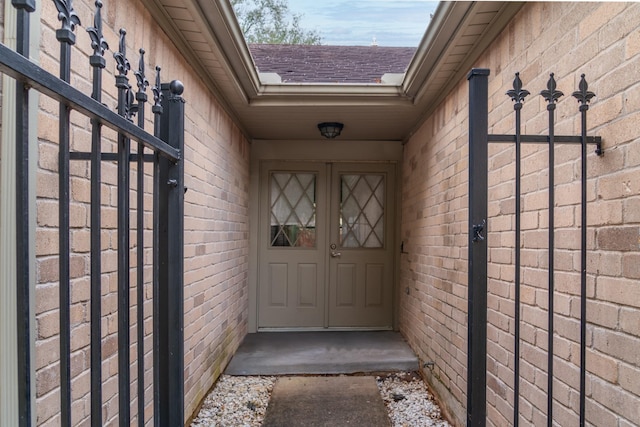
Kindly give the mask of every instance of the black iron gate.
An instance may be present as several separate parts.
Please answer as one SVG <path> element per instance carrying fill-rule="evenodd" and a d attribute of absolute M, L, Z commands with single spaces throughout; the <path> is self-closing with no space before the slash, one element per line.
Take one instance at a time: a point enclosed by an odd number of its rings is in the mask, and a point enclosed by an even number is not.
<path fill-rule="evenodd" d="M 596 144 L 596 155 L 603 155 L 600 137 L 588 137 L 586 121 L 588 104 L 595 94 L 589 91 L 583 74 L 578 89 L 571 95 L 578 100 L 581 117 L 581 136 L 556 136 L 554 113 L 558 99 L 564 94 L 556 89 L 556 82 L 552 73 L 545 89 L 539 93 L 547 101 L 548 119 L 548 135 L 522 135 L 520 114 L 524 99 L 531 93 L 524 89 L 518 73 L 516 73 L 512 89 L 506 93 L 514 101 L 515 121 L 515 135 L 488 135 L 488 69 L 473 69 L 469 74 L 469 161 L 468 322 L 467 426 L 484 426 L 486 422 L 487 352 L 487 286 L 488 260 L 487 256 L 488 184 L 488 143 L 515 143 L 515 226 L 514 283 L 515 287 L 514 304 L 514 347 L 513 414 L 512 425 L 517 426 L 519 421 L 520 346 L 521 226 L 521 144 L 548 144 L 549 157 L 548 182 L 549 187 L 548 266 L 548 316 L 547 423 L 550 427 L 553 421 L 554 297 L 554 206 L 555 202 L 554 153 L 555 144 L 581 144 L 581 193 L 580 210 L 581 214 L 580 277 L 580 385 L 579 419 L 580 427 L 585 425 L 585 392 L 587 265 L 587 144 Z"/>
<path fill-rule="evenodd" d="M 118 90 L 118 112 L 113 112 L 101 103 L 102 71 L 106 64 L 104 53 L 108 48 L 102 32 L 101 1 L 95 0 L 94 26 L 87 29 L 92 42 L 93 93 L 89 97 L 70 85 L 71 65 L 71 47 L 75 42 L 75 27 L 81 23 L 69 0 L 54 0 L 62 27 L 55 32 L 60 45 L 60 77 L 55 76 L 29 61 L 29 14 L 35 10 L 35 0 L 11 0 L 17 11 L 17 51 L 0 44 L 0 72 L 16 79 L 16 183 L 17 301 L 19 412 L 20 427 L 33 425 L 31 393 L 33 383 L 30 362 L 30 301 L 35 297 L 29 294 L 29 284 L 34 272 L 30 270 L 29 218 L 28 149 L 29 133 L 34 130 L 29 120 L 29 91 L 34 90 L 59 101 L 59 286 L 60 350 L 60 424 L 66 426 L 71 425 L 70 242 L 70 165 L 72 161 L 89 161 L 91 174 L 90 289 L 90 330 L 91 426 L 101 426 L 103 421 L 102 381 L 101 279 L 101 162 L 117 162 L 117 232 L 118 414 L 120 426 L 129 426 L 131 397 L 130 356 L 132 344 L 130 334 L 130 249 L 136 252 L 137 332 L 137 381 L 138 425 L 145 425 L 145 412 L 143 300 L 144 238 L 144 162 L 153 162 L 153 280 L 153 417 L 155 425 L 182 425 L 184 421 L 183 340 L 183 249 L 184 164 L 182 155 L 184 142 L 184 107 L 182 83 L 175 80 L 168 84 L 161 84 L 160 68 L 156 67 L 152 111 L 155 121 L 153 134 L 144 131 L 147 80 L 145 76 L 144 50 L 140 49 L 139 67 L 135 74 L 138 90 L 134 92 L 126 76 L 131 67 L 126 55 L 125 30 L 120 30 L 119 49 L 114 54 L 118 72 L 115 83 Z M 91 119 L 92 142 L 90 152 L 70 152 L 70 114 L 72 109 Z M 134 161 L 137 165 L 137 232 L 135 245 L 130 245 L 130 166 Z M 117 153 L 103 153 L 101 132 L 103 125 L 117 132 Z M 137 141 L 137 153 L 131 150 L 131 140 Z M 138 124 L 132 122 L 136 113 Z"/>

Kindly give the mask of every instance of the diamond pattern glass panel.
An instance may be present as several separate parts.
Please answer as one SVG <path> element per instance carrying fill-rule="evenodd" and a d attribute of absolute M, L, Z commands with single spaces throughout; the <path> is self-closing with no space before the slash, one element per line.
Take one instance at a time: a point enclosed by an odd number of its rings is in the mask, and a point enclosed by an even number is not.
<path fill-rule="evenodd" d="M 380 248 L 384 246 L 384 176 L 367 174 L 357 175 L 341 175 L 341 204 L 340 208 L 341 246 L 351 248 Z"/>
<path fill-rule="evenodd" d="M 270 237 L 271 246 L 286 247 L 315 247 L 316 243 L 316 202 L 316 175 L 309 173 L 273 173 L 270 178 L 270 204 L 271 208 Z"/>

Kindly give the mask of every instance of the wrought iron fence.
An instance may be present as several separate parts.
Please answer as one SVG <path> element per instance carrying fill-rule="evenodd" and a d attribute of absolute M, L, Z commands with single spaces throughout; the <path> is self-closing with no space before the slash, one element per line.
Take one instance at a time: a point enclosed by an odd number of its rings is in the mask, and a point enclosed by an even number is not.
<path fill-rule="evenodd" d="M 15 51 L 0 43 L 0 72 L 16 80 L 16 196 L 17 310 L 19 413 L 20 427 L 33 425 L 31 390 L 33 386 L 33 369 L 31 365 L 30 303 L 33 299 L 28 285 L 35 275 L 29 266 L 32 248 L 29 239 L 29 148 L 29 134 L 35 130 L 29 119 L 29 92 L 35 90 L 59 102 L 59 155 L 58 159 L 59 219 L 60 424 L 64 426 L 72 425 L 70 297 L 70 164 L 77 161 L 88 161 L 90 165 L 90 346 L 91 426 L 99 426 L 103 424 L 102 331 L 101 283 L 103 276 L 101 257 L 102 246 L 101 163 L 117 162 L 117 227 L 118 419 L 121 426 L 130 426 L 131 385 L 130 288 L 130 250 L 136 250 L 137 362 L 137 401 L 138 425 L 145 425 L 144 342 L 143 314 L 145 226 L 144 195 L 145 163 L 153 163 L 152 277 L 153 299 L 153 421 L 155 425 L 180 425 L 184 422 L 183 299 L 184 161 L 182 156 L 184 141 L 184 113 L 183 86 L 178 80 L 161 85 L 160 68 L 156 67 L 152 112 L 154 116 L 154 132 L 150 133 L 144 130 L 148 82 L 145 73 L 144 50 L 140 49 L 138 70 L 134 71 L 137 87 L 135 94 L 127 76 L 131 68 L 126 52 L 125 30 L 120 30 L 118 51 L 113 54 L 118 72 L 114 82 L 118 90 L 117 113 L 101 103 L 103 72 L 106 64 L 105 51 L 109 49 L 102 33 L 101 0 L 96 0 L 93 26 L 88 28 L 93 54 L 88 58 L 93 71 L 93 92 L 89 97 L 70 85 L 72 47 L 76 42 L 75 28 L 81 23 L 70 0 L 54 0 L 61 26 L 55 33 L 60 45 L 60 72 L 58 78 L 29 60 L 29 14 L 35 10 L 35 0 L 12 0 L 17 12 L 17 47 Z M 73 110 L 91 119 L 91 152 L 70 151 L 70 115 Z M 131 171 L 137 172 L 136 243 L 130 245 Z M 117 132 L 117 153 L 103 152 L 102 130 L 105 126 Z M 132 152 L 131 141 L 137 141 L 137 152 Z M 137 171 L 131 168 L 132 163 L 137 164 Z M 132 122 L 137 114 L 137 125 Z"/>
<path fill-rule="evenodd" d="M 554 269 L 555 239 L 554 208 L 556 200 L 555 190 L 555 147 L 559 144 L 579 144 L 581 148 L 580 247 L 580 311 L 579 422 L 582 427 L 585 423 L 586 303 L 587 293 L 587 145 L 595 144 L 598 157 L 603 154 L 601 137 L 591 137 L 587 135 L 587 112 L 590 100 L 596 95 L 589 91 L 585 76 L 581 76 L 578 90 L 572 93 L 579 103 L 579 110 L 581 118 L 581 134 L 577 136 L 555 136 L 555 105 L 564 94 L 557 89 L 555 78 L 551 73 L 546 89 L 539 92 L 547 103 L 548 117 L 548 135 L 523 135 L 521 131 L 521 112 L 524 99 L 531 94 L 524 87 L 517 72 L 512 87 L 507 93 L 514 103 L 515 133 L 507 135 L 488 134 L 488 69 L 474 69 L 469 74 L 469 165 L 468 318 L 467 426 L 484 426 L 486 422 L 487 376 L 487 279 L 488 272 L 487 240 L 491 238 L 488 232 L 488 143 L 502 143 L 515 144 L 515 180 L 514 281 L 514 315 L 513 417 L 510 424 L 517 427 L 520 416 L 520 374 L 521 278 L 521 250 L 522 148 L 522 144 L 546 144 L 548 149 L 548 284 L 547 401 L 546 417 L 549 426 L 553 424 L 554 344 Z"/>

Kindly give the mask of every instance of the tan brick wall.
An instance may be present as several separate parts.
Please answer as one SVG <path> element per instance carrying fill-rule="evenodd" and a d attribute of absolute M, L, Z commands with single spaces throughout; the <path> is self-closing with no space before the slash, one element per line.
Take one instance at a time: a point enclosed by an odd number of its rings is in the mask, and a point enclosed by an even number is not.
<path fill-rule="evenodd" d="M 515 71 L 519 71 L 526 89 L 532 91 L 523 108 L 523 132 L 529 134 L 546 133 L 547 121 L 546 102 L 537 94 L 544 89 L 552 71 L 565 95 L 558 104 L 556 134 L 579 134 L 580 123 L 576 100 L 571 96 L 583 72 L 596 96 L 589 111 L 589 134 L 603 136 L 605 157 L 588 156 L 588 203 L 587 404 L 587 422 L 594 425 L 634 425 L 640 417 L 638 380 L 640 374 L 640 274 L 636 266 L 640 256 L 640 137 L 640 5 L 633 3 L 528 3 L 473 66 L 489 69 L 489 133 L 513 133 L 512 101 L 504 95 L 511 87 Z M 466 405 L 467 189 L 467 132 L 468 84 L 462 80 L 405 147 L 402 238 L 409 255 L 403 255 L 401 270 L 402 289 L 409 288 L 401 297 L 401 329 L 423 360 L 436 362 L 427 375 L 461 425 Z M 544 147 L 524 146 L 522 153 L 522 254 L 520 388 L 520 421 L 527 425 L 543 425 L 546 418 L 547 310 L 548 149 Z M 505 144 L 490 146 L 489 204 L 488 387 L 487 393 L 489 425 L 510 425 L 513 416 L 514 320 L 514 150 Z M 558 425 L 577 425 L 579 404 L 579 306 L 580 268 L 579 147 L 565 146 L 556 148 L 556 201 L 555 306 L 554 417 Z"/>
<path fill-rule="evenodd" d="M 103 10 L 105 38 L 112 50 L 105 53 L 107 60 L 103 81 L 103 102 L 115 110 L 117 92 L 115 87 L 113 49 L 118 50 L 118 29 L 127 29 L 127 54 L 132 66 L 128 81 L 135 87 L 134 71 L 138 64 L 138 48 L 145 47 L 147 76 L 153 85 L 155 64 L 162 67 L 162 80 L 180 79 L 185 85 L 185 184 L 188 188 L 185 198 L 185 331 L 185 417 L 189 417 L 224 368 L 247 331 L 247 309 L 249 144 L 218 102 L 138 1 L 106 1 Z M 41 96 L 38 134 L 40 139 L 37 178 L 37 220 L 36 253 L 37 258 L 35 379 L 36 383 L 37 425 L 54 426 L 60 423 L 59 409 L 58 204 L 58 103 Z M 71 261 L 72 418 L 74 425 L 86 425 L 90 411 L 89 343 L 90 295 L 89 281 L 90 171 L 88 161 L 73 161 L 71 167 Z M 117 313 L 117 170 L 115 162 L 102 162 L 102 243 L 103 425 L 116 425 L 118 412 Z M 145 167 L 145 193 L 144 304 L 146 411 L 147 425 L 152 425 L 152 327 L 151 246 L 152 168 L 150 164 Z M 90 95 L 91 85 L 88 57 L 92 52 L 85 28 L 93 24 L 94 1 L 86 0 L 72 3 L 84 26 L 76 29 L 77 43 L 73 50 L 72 85 Z M 131 411 L 133 419 L 137 417 L 136 241 L 136 168 L 134 164 L 131 175 L 131 320 Z M 59 49 L 54 30 L 60 27 L 53 2 L 43 2 L 41 65 L 57 75 Z M 71 147 L 75 151 L 90 151 L 91 139 L 89 120 L 77 113 L 72 113 Z M 114 132 L 103 128 L 103 151 L 116 151 Z M 148 104 L 146 130 L 153 131 L 152 115 Z M 137 152 L 137 143 L 132 143 L 132 150 Z M 152 101 L 153 95 L 149 87 L 147 93 Z"/>
<path fill-rule="evenodd" d="M 466 266 L 467 182 L 468 154 L 466 134 L 466 119 L 463 114 L 456 114 L 455 107 L 465 108 L 466 98 L 465 87 L 461 84 L 435 114 L 428 118 L 420 130 L 405 147 L 402 186 L 402 227 L 401 236 L 406 254 L 401 257 L 400 329 L 423 362 L 435 362 L 433 369 L 426 372 L 435 387 L 444 389 L 437 394 L 446 401 L 451 412 L 458 413 L 463 410 L 459 403 L 465 401 L 466 385 Z"/>

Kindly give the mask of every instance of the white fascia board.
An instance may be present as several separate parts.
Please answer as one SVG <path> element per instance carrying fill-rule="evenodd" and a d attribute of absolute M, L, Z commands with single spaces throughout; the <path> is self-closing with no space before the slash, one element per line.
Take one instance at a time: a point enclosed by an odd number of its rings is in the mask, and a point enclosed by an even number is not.
<path fill-rule="evenodd" d="M 375 84 L 333 84 L 288 83 L 284 84 L 264 84 L 261 93 L 256 97 L 250 100 L 249 104 L 253 106 L 265 106 L 298 105 L 302 106 L 315 105 L 357 106 L 362 105 L 384 105 L 409 106 L 413 104 L 413 100 L 406 97 L 399 86 Z"/>
<path fill-rule="evenodd" d="M 404 92 L 409 96 L 416 97 L 442 58 L 464 19 L 473 6 L 473 2 L 452 1 L 454 2 L 440 2 L 427 29 L 409 66 L 402 86 Z"/>
<path fill-rule="evenodd" d="M 228 72 L 242 90 L 245 99 L 250 99 L 259 93 L 262 85 L 259 75 L 232 7 L 230 0 L 186 0 L 187 3 L 195 4 L 200 11 L 207 30 L 209 31 L 221 57 L 221 62 L 228 64 Z"/>

